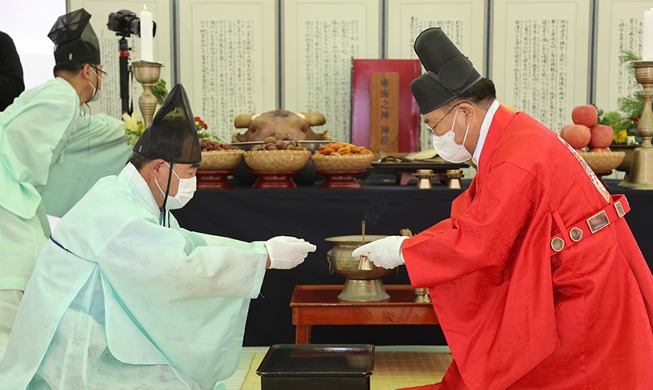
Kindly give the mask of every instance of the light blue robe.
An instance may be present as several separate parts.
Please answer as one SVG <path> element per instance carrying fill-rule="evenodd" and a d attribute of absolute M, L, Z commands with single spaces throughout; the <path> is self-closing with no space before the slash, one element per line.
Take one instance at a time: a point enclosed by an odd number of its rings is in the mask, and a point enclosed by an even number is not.
<path fill-rule="evenodd" d="M 100 388 L 107 383 L 127 388 L 145 385 L 155 388 L 194 388 L 211 389 L 234 373 L 238 365 L 249 301 L 258 295 L 264 277 L 267 254 L 263 242 L 247 243 L 231 239 L 187 231 L 179 227 L 174 217 L 170 216 L 171 228 L 159 226 L 159 210 L 150 189 L 133 165 L 128 164 L 119 175 L 102 178 L 86 196 L 63 217 L 52 235 L 59 245 L 50 240 L 44 246 L 18 312 L 15 326 L 0 364 L 0 389 L 22 389 L 32 381 L 30 388 L 48 388 L 43 385 L 45 380 L 56 380 L 56 388 Z"/>
<path fill-rule="evenodd" d="M 43 203 L 48 214 L 59 217 L 63 216 L 100 178 L 110 175 L 117 175 L 125 166 L 132 153 L 132 146 L 128 142 L 125 132 L 123 121 L 101 113 L 83 117 L 79 128 L 63 151 L 53 163 L 50 169 L 48 181 L 42 193 Z"/>
<path fill-rule="evenodd" d="M 80 100 L 74 88 L 64 79 L 56 78 L 23 93 L 4 111 L 0 113 L 0 207 L 0 247 L 3 253 L 0 257 L 0 289 L 11 289 L 24 290 L 33 269 L 37 254 L 50 233 L 46 217 L 49 212 L 42 202 L 42 194 L 49 182 L 52 189 L 48 205 L 57 209 L 57 215 L 70 206 L 70 202 L 78 200 L 98 178 L 112 170 L 114 174 L 119 172 L 119 163 L 124 165 L 129 152 L 124 131 L 117 120 L 102 115 L 97 118 L 80 115 Z M 85 165 L 85 156 L 98 152 L 99 158 L 90 165 Z M 76 178 L 77 182 L 70 180 L 71 175 Z"/>

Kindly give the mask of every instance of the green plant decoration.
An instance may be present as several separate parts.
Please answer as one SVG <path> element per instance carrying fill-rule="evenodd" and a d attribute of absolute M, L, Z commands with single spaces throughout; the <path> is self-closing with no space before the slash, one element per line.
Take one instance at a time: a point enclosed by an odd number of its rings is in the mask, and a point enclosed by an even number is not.
<path fill-rule="evenodd" d="M 162 104 L 168 94 L 168 91 L 166 86 L 166 82 L 164 79 L 160 78 L 159 80 L 152 85 L 152 92 L 157 98 L 159 106 L 160 105 Z"/>

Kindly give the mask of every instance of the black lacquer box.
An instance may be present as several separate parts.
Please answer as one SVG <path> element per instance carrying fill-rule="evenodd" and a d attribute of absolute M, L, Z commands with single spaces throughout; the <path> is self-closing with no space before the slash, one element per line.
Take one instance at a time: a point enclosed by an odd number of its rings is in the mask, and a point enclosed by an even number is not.
<path fill-rule="evenodd" d="M 306 344 L 276 344 L 271 346 L 257 370 L 257 374 L 261 377 L 261 390 L 289 390 L 298 389 L 321 390 L 370 390 L 370 377 L 373 373 L 374 359 L 374 346 L 366 344 L 362 345 Z"/>

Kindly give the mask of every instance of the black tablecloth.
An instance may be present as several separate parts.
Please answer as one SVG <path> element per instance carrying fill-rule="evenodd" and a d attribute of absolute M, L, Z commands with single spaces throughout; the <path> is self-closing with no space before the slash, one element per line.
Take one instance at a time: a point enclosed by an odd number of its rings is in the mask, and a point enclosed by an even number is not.
<path fill-rule="evenodd" d="M 181 225 L 190 230 L 224 236 L 245 241 L 263 241 L 277 235 L 287 235 L 304 238 L 318 246 L 317 252 L 311 254 L 303 264 L 292 270 L 267 270 L 259 299 L 252 301 L 248 318 L 244 344 L 251 346 L 294 342 L 295 329 L 291 322 L 291 311 L 289 305 L 294 286 L 304 284 L 344 284 L 344 277 L 330 274 L 326 254 L 332 245 L 323 239 L 333 236 L 360 234 L 361 221 L 366 220 L 366 234 L 395 235 L 403 228 L 410 228 L 415 234 L 449 216 L 451 202 L 463 190 L 452 190 L 440 185 L 428 190 L 420 190 L 413 186 L 399 186 L 387 184 L 368 184 L 362 189 L 321 189 L 316 186 L 301 186 L 297 189 L 254 189 L 238 186 L 231 190 L 199 190 L 188 205 L 175 213 Z M 442 344 L 446 343 L 438 326 L 330 326 L 313 328 L 313 343 L 367 343 L 379 345 Z M 648 235 L 648 224 L 653 222 L 653 191 L 623 190 L 614 182 L 608 182 L 611 192 L 626 194 L 633 210 L 626 217 L 650 266 L 653 259 L 653 241 Z M 382 280 L 387 284 L 406 284 L 410 283 L 404 266 Z M 470 183 L 464 181 L 463 189 Z"/>

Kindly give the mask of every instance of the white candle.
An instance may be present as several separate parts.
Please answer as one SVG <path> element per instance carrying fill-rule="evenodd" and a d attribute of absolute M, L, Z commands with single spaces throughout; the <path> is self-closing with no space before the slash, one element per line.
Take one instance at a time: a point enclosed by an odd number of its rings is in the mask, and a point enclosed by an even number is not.
<path fill-rule="evenodd" d="M 153 21 L 152 12 L 148 11 L 144 5 L 144 10 L 140 12 L 141 45 L 141 60 L 153 62 Z"/>
<path fill-rule="evenodd" d="M 643 20 L 642 39 L 642 60 L 649 61 L 653 61 L 653 9 L 649 9 L 644 12 Z"/>

